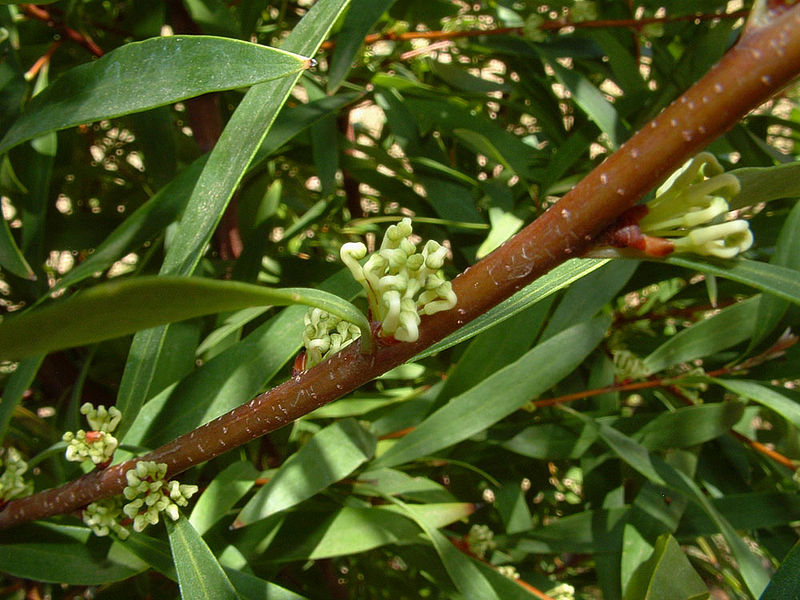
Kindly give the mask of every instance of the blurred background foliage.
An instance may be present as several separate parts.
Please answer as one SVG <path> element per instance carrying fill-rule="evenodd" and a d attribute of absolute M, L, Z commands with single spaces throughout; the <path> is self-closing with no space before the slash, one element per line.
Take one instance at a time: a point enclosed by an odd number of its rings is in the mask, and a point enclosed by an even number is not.
<path fill-rule="evenodd" d="M 800 353 L 791 332 L 800 318 L 795 304 L 702 270 L 703 265 L 625 260 L 582 266 L 570 288 L 550 288 L 469 339 L 391 371 L 369 385 L 295 423 L 181 475 L 202 490 L 190 514 L 187 548 L 208 548 L 209 579 L 246 598 L 702 598 L 754 598 L 795 543 L 800 512 L 794 469 L 800 452 L 798 393 Z M 444 242 L 452 251 L 449 275 L 465 269 L 527 224 L 709 69 L 740 36 L 750 1 L 561 1 L 353 0 L 348 12 L 340 9 L 313 68 L 303 74 L 252 160 L 232 167 L 241 178 L 194 275 L 284 286 L 322 287 L 352 298 L 356 288 L 342 275 L 337 250 L 347 240 L 376 244 L 388 223 L 413 215 L 415 234 Z M 53 288 L 68 294 L 110 278 L 157 274 L 165 260 L 208 152 L 243 98 L 242 83 L 140 112 L 108 115 L 77 127 L 55 127 L 4 151 L 0 172 L 4 223 L 0 310 L 10 313 L 44 300 Z M 0 138 L 18 122 L 34 94 L 71 69 L 131 42 L 173 33 L 207 34 L 279 47 L 313 3 L 306 0 L 64 1 L 0 6 Z M 254 308 L 174 324 L 154 369 L 143 407 L 122 441 L 127 447 L 154 448 L 286 379 L 299 346 L 303 310 Z M 157 525 L 124 541 L 92 537 L 75 517 L 64 516 L 0 533 L 0 593 L 4 597 L 175 598 L 177 533 Z M 115 405 L 132 343 L 126 338 L 2 365 L 4 441 L 27 457 L 37 491 L 63 483 L 82 472 L 62 459 L 61 433 L 78 428 L 81 403 Z M 789 166 L 800 152 L 800 115 L 796 85 L 751 114 L 708 148 L 727 169 Z M 758 198 L 742 209 L 757 239 L 746 260 L 798 269 L 800 219 L 795 198 Z M 109 105 L 148 90 L 148 79 L 109 92 Z"/>

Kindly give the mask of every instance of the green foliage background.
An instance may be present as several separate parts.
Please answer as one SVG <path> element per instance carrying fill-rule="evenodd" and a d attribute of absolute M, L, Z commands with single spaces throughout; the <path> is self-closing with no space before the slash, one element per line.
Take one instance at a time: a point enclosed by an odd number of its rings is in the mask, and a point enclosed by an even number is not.
<path fill-rule="evenodd" d="M 568 583 L 577 598 L 702 598 L 712 590 L 732 598 L 757 598 L 796 542 L 800 505 L 794 471 L 747 442 L 765 444 L 792 461 L 800 456 L 799 351 L 785 332 L 800 321 L 800 211 L 797 207 L 800 115 L 795 86 L 736 125 L 707 149 L 743 180 L 742 205 L 757 242 L 741 261 L 703 261 L 687 256 L 660 261 L 578 259 L 568 262 L 422 356 L 297 422 L 183 474 L 180 481 L 199 484 L 202 494 L 184 519 L 118 540 L 95 537 L 71 515 L 0 532 L 0 595 L 17 599 L 33 588 L 58 598 L 212 597 L 273 598 L 530 598 Z M 719 0 L 658 2 L 460 2 L 440 0 L 371 0 L 267 1 L 70 1 L 45 5 L 55 22 L 42 21 L 14 2 L 0 6 L 0 183 L 4 217 L 0 240 L 0 305 L 7 314 L 102 283 L 162 274 L 324 290 L 352 300 L 358 290 L 336 259 L 344 241 L 379 239 L 388 222 L 414 214 L 416 233 L 452 247 L 451 275 L 468 267 L 527 224 L 712 66 L 740 34 L 744 21 Z M 0 437 L 29 457 L 37 490 L 60 485 L 83 472 L 63 459 L 62 432 L 79 428 L 81 403 L 116 404 L 124 413 L 121 456 L 168 442 L 287 379 L 301 343 L 303 307 L 247 307 L 221 295 L 214 314 L 91 345 L 1 363 Z M 185 289 L 164 287 L 149 304 L 124 306 L 133 319 L 172 318 Z M 793 589 L 797 578 L 784 569 L 764 598 Z M 494 532 L 490 546 L 468 545 L 475 524 Z M 107 55 L 98 61 L 64 27 L 93 40 Z M 451 38 L 404 40 L 401 33 L 444 30 Z M 209 37 L 157 37 L 188 24 Z M 613 21 L 659 17 L 644 28 L 621 27 Z M 212 155 L 198 148 L 201 133 L 219 139 Z M 28 78 L 25 73 L 50 49 L 49 64 Z M 527 588 L 495 570 L 512 565 Z M 73 311 L 61 310 L 48 326 L 70 320 Z M 541 20 L 574 26 L 531 28 Z M 363 43 L 375 31 L 385 39 Z"/>

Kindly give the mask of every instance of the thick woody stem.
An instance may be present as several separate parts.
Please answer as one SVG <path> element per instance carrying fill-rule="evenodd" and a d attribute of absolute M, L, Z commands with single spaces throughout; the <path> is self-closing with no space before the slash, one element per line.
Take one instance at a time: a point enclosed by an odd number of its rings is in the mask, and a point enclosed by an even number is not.
<path fill-rule="evenodd" d="M 226 414 L 138 459 L 167 463 L 169 477 L 289 423 L 315 409 L 342 396 L 406 360 L 484 312 L 568 258 L 578 256 L 590 246 L 596 236 L 660 180 L 784 86 L 800 72 L 800 4 L 773 19 L 769 24 L 748 31 L 740 41 L 711 71 L 592 172 L 553 207 L 500 248 L 453 280 L 453 289 L 459 297 L 458 308 L 423 318 L 418 342 L 383 346 L 371 355 L 362 355 L 354 343 L 337 355 Z M 0 528 L 77 509 L 98 498 L 119 494 L 126 484 L 124 474 L 136 461 L 130 461 L 89 474 L 64 486 L 9 503 L 0 514 Z"/>

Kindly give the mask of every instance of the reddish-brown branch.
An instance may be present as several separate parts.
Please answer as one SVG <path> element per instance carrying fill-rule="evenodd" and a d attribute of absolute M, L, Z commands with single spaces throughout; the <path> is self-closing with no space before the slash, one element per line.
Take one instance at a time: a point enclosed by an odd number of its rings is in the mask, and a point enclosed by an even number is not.
<path fill-rule="evenodd" d="M 88 35 L 79 32 L 55 19 L 49 11 L 39 6 L 32 4 L 20 4 L 19 7 L 26 16 L 42 21 L 52 28 L 56 29 L 67 38 L 85 48 L 92 54 L 97 57 L 103 56 L 104 52 Z"/>
<path fill-rule="evenodd" d="M 542 30 L 551 31 L 569 28 L 627 28 L 639 31 L 650 24 L 692 21 L 701 21 L 725 19 L 735 19 L 747 16 L 748 10 L 740 10 L 729 13 L 711 14 L 701 14 L 621 19 L 611 19 L 574 22 L 562 19 L 545 21 L 538 28 Z M 424 31 L 406 32 L 401 33 L 393 32 L 378 33 L 367 35 L 364 40 L 364 44 L 372 44 L 382 41 L 405 41 L 425 39 L 438 41 L 458 39 L 488 35 L 520 35 L 523 31 L 523 27 L 505 27 L 485 30 Z M 336 44 L 335 40 L 330 40 L 322 44 L 321 49 L 333 49 Z"/>
<path fill-rule="evenodd" d="M 380 347 L 373 355 L 362 354 L 354 343 L 339 354 L 224 415 L 138 459 L 167 463 L 170 477 L 284 425 L 352 391 L 391 368 L 401 364 L 570 257 L 580 255 L 604 229 L 663 178 L 779 90 L 800 72 L 800 4 L 764 26 L 750 31 L 704 77 L 600 165 L 549 210 L 496 251 L 455 278 L 452 285 L 459 299 L 458 308 L 422 319 L 419 341 Z M 120 493 L 126 485 L 124 473 L 136 462 L 132 460 L 87 475 L 64 486 L 8 503 L 0 514 L 0 528 L 74 510 L 96 499 Z"/>

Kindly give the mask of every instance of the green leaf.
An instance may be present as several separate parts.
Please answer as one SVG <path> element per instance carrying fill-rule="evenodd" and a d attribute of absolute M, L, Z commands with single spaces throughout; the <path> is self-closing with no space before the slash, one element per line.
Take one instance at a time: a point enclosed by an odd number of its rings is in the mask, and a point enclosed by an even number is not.
<path fill-rule="evenodd" d="M 134 420 L 128 433 L 121 439 L 127 444 L 155 447 L 168 442 L 177 437 L 244 403 L 263 390 L 302 346 L 303 318 L 307 308 L 300 306 L 290 306 L 280 312 L 240 341 L 197 368 L 176 385 L 161 392 L 130 418 Z M 343 269 L 320 284 L 319 288 L 351 299 L 361 289 L 347 269 Z"/>
<path fill-rule="evenodd" d="M 787 217 L 781 230 L 776 243 L 775 252 L 771 258 L 769 263 L 780 266 L 800 271 L 800 201 L 794 205 Z M 789 301 L 770 294 L 764 294 L 759 302 L 759 307 L 754 334 L 749 345 L 748 351 L 754 348 L 771 333 L 781 320 L 789 306 Z"/>
<path fill-rule="evenodd" d="M 728 172 L 738 178 L 741 186 L 739 193 L 730 200 L 729 204 L 731 209 L 741 208 L 781 198 L 795 198 L 800 197 L 800 163 L 795 162 L 768 167 L 748 167 L 735 169 Z"/>
<path fill-rule="evenodd" d="M 619 553 L 623 530 L 630 508 L 620 508 L 589 510 L 563 517 L 528 532 L 527 537 L 520 539 L 516 548 L 522 551 L 535 554 L 568 552 L 603 553 Z"/>
<path fill-rule="evenodd" d="M 665 534 L 659 537 L 650 559 L 636 571 L 625 591 L 625 600 L 666 600 L 677 598 L 688 600 L 702 600 L 709 597 L 708 588 L 694 569 L 678 543 L 671 535 Z"/>
<path fill-rule="evenodd" d="M 382 14 L 392 6 L 396 0 L 354 0 L 351 7 L 346 16 L 337 37 L 337 42 L 328 73 L 328 89 L 331 94 L 343 83 L 349 72 L 355 56 L 362 44 L 365 37 L 380 18 Z"/>
<path fill-rule="evenodd" d="M 430 356 L 471 338 L 531 306 L 572 283 L 605 264 L 608 260 L 586 259 L 572 259 L 560 265 L 530 284 L 499 304 L 416 356 L 413 360 L 418 360 Z"/>
<path fill-rule="evenodd" d="M 200 535 L 204 534 L 219 520 L 242 498 L 246 495 L 255 484 L 255 480 L 262 474 L 250 463 L 239 461 L 231 464 L 216 476 L 204 491 L 196 503 L 189 519 L 190 523 Z"/>
<path fill-rule="evenodd" d="M 301 74 L 297 72 L 294 76 L 284 78 L 276 83 L 255 85 L 248 91 L 231 117 L 211 153 L 193 191 L 160 271 L 162 275 L 189 275 L 193 273 L 236 188 Z M 166 325 L 139 333 L 134 337 L 120 387 L 116 406 L 127 416 L 137 414 L 144 402 L 160 390 L 152 389 L 157 364 L 165 351 Z M 306 55 L 314 54 L 350 0 L 320 0 L 310 9 L 284 42 L 284 49 Z M 128 426 L 124 418 L 118 433 L 124 434 Z"/>
<path fill-rule="evenodd" d="M 240 596 L 249 600 L 305 600 L 305 597 L 295 593 L 274 583 L 269 582 L 240 570 L 226 568 L 225 571 Z"/>
<path fill-rule="evenodd" d="M 547 318 L 551 304 L 549 300 L 534 304 L 480 334 L 467 346 L 458 362 L 449 374 L 437 399 L 439 405 L 452 397 L 468 390 L 499 369 L 520 358 L 531 346 L 537 338 Z"/>
<path fill-rule="evenodd" d="M 491 229 L 487 237 L 479 248 L 476 254 L 476 258 L 480 259 L 486 256 L 500 246 L 518 231 L 524 223 L 523 220 L 518 218 L 511 212 L 507 212 L 498 207 L 491 207 L 489 210 L 489 216 L 491 224 Z"/>
<path fill-rule="evenodd" d="M 740 536 L 716 509 L 709 499 L 692 479 L 660 458 L 632 439 L 613 428 L 592 419 L 563 405 L 561 409 L 589 424 L 593 424 L 600 436 L 619 458 L 655 484 L 665 486 L 684 494 L 692 501 L 700 506 L 723 535 L 739 565 L 740 571 L 745 582 L 752 594 L 757 596 L 766 587 L 768 577 L 762 564 Z"/>
<path fill-rule="evenodd" d="M 201 171 L 207 159 L 203 157 L 194 162 L 122 222 L 86 259 L 71 270 L 56 285 L 53 291 L 67 288 L 80 282 L 109 267 L 126 253 L 140 246 L 178 218 L 187 203 Z"/>
<path fill-rule="evenodd" d="M 242 527 L 300 503 L 345 477 L 373 456 L 377 439 L 367 433 L 353 418 L 334 423 L 319 432 L 293 455 L 273 474 L 268 483 L 259 490 L 247 503 L 236 518 L 234 527 Z"/>
<path fill-rule="evenodd" d="M 577 423 L 570 423 L 566 421 L 562 423 L 546 423 L 525 428 L 513 437 L 502 444 L 504 448 L 521 455 L 544 460 L 569 459 L 579 459 L 597 439 L 597 435 L 593 428 Z"/>
<path fill-rule="evenodd" d="M 239 282 L 183 277 L 150 276 L 111 281 L 90 288 L 68 298 L 5 320 L 0 325 L 0 359 L 18 358 L 65 348 L 83 345 L 124 335 L 164 323 L 183 320 L 203 315 L 261 305 L 278 305 L 301 304 L 318 307 L 358 325 L 364 331 L 369 331 L 369 324 L 364 315 L 350 303 L 332 294 L 317 289 L 301 288 L 273 289 Z"/>
<path fill-rule="evenodd" d="M 735 259 L 727 260 L 708 258 L 701 260 L 693 258 L 688 255 L 668 256 L 664 262 L 742 283 L 785 299 L 794 304 L 800 304 L 800 278 L 795 270 L 777 265 L 743 259 Z"/>
<path fill-rule="evenodd" d="M 563 66 L 548 52 L 543 52 L 550 66 L 554 71 L 560 82 L 571 92 L 577 104 L 597 125 L 609 138 L 613 148 L 618 148 L 628 136 L 627 128 L 619 116 L 616 109 L 594 85 L 576 69 L 569 69 Z"/>
<path fill-rule="evenodd" d="M 379 468 L 361 473 L 353 489 L 354 493 L 361 493 L 375 497 L 376 493 L 382 496 L 400 496 L 412 501 L 432 503 L 451 503 L 456 501 L 455 497 L 442 485 L 430 479 L 420 476 L 410 476 L 403 472 L 395 469 Z"/>
<path fill-rule="evenodd" d="M 26 579 L 72 585 L 102 585 L 127 579 L 145 570 L 148 566 L 127 550 L 124 545 L 109 538 L 97 538 L 88 528 L 47 523 L 20 526 L 4 532 L 0 544 L 0 561 L 3 573 Z"/>
<path fill-rule="evenodd" d="M 677 364 L 708 356 L 747 340 L 751 336 L 755 323 L 759 298 L 753 297 L 722 310 L 718 313 L 702 321 L 696 323 L 672 337 L 665 342 L 644 359 L 643 365 L 652 374 Z"/>
<path fill-rule="evenodd" d="M 500 597 L 484 575 L 470 558 L 456 548 L 446 536 L 439 532 L 436 524 L 430 521 L 425 512 L 417 505 L 407 504 L 395 499 L 391 499 L 394 503 L 407 513 L 416 522 L 429 538 L 457 589 L 466 598 L 479 598 L 489 600 Z"/>
<path fill-rule="evenodd" d="M 1 268 L 19 277 L 28 279 L 35 280 L 36 276 L 17 245 L 13 237 L 7 221 L 4 217 L 0 226 L 0 268 Z"/>
<path fill-rule="evenodd" d="M 567 290 L 549 320 L 545 329 L 542 334 L 543 340 L 575 323 L 584 321 L 589 319 L 614 298 L 631 277 L 640 264 L 636 261 L 612 261 L 589 273 L 569 286 Z"/>
<path fill-rule="evenodd" d="M 0 401 L 0 443 L 5 438 L 6 432 L 10 421 L 15 409 L 21 402 L 25 393 L 31 386 L 34 380 L 45 355 L 41 355 L 20 361 L 13 373 L 11 374 L 5 384 Z"/>
<path fill-rule="evenodd" d="M 706 404 L 682 408 L 661 414 L 638 431 L 635 436 L 643 446 L 651 450 L 663 450 L 673 448 L 686 448 L 707 442 L 728 432 L 731 427 L 740 420 L 744 412 L 744 404 L 737 402 L 725 402 L 721 403 Z"/>
<path fill-rule="evenodd" d="M 239 600 L 239 596 L 222 568 L 207 545 L 182 514 L 177 521 L 165 519 L 173 558 L 177 573 L 182 600 Z"/>
<path fill-rule="evenodd" d="M 299 560 L 314 560 L 339 556 L 352 555 L 389 544 L 419 543 L 420 529 L 406 513 L 393 504 L 373 507 L 345 506 L 331 513 L 299 511 L 286 513 L 275 539 L 281 541 L 270 544 L 263 553 L 263 558 L 279 562 Z M 475 511 L 475 505 L 470 503 L 417 504 L 417 510 L 423 513 L 428 524 L 433 527 L 443 527 L 468 517 Z M 258 531 L 262 522 L 267 526 L 268 520 L 255 523 L 244 529 L 245 535 L 252 529 L 256 544 L 260 544 L 265 532 Z M 262 550 L 256 549 L 257 554 L 262 557 Z"/>
<path fill-rule="evenodd" d="M 207 36 L 183 36 L 177 35 L 134 42 L 116 49 L 97 60 L 80 65 L 66 72 L 34 98 L 0 143 L 0 155 L 18 144 L 47 132 L 63 129 L 84 123 L 145 110 L 210 92 L 250 86 L 299 73 L 309 67 L 309 59 L 294 53 L 237 40 Z"/>
<path fill-rule="evenodd" d="M 452 399 L 443 407 L 432 414 L 413 431 L 401 439 L 374 462 L 375 466 L 393 466 L 419 458 L 463 440 L 483 430 L 517 410 L 557 383 L 577 367 L 602 339 L 610 323 L 609 318 L 600 318 L 576 325 L 556 335 L 545 342 L 536 346 L 515 362 L 500 370 L 466 392 Z"/>
<path fill-rule="evenodd" d="M 770 409 L 783 417 L 800 430 L 800 406 L 793 400 L 780 393 L 773 388 L 753 381 L 734 379 L 724 379 L 720 378 L 712 380 L 734 393 L 758 403 Z"/>
<path fill-rule="evenodd" d="M 778 570 L 774 575 L 771 581 L 760 600 L 789 600 L 795 595 L 800 587 L 800 543 L 798 543 L 792 549 L 782 562 Z"/>

